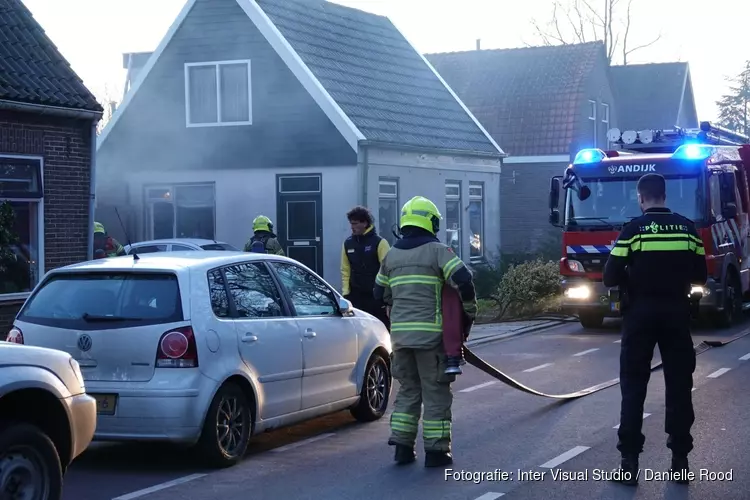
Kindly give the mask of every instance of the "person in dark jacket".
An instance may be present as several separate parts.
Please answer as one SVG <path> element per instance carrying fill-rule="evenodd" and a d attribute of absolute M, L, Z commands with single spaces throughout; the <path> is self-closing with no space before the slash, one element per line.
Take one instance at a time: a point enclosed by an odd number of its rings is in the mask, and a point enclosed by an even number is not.
<path fill-rule="evenodd" d="M 703 242 L 697 233 L 693 222 L 666 207 L 666 184 L 663 176 L 656 174 L 647 174 L 639 179 L 637 189 L 639 202 L 643 215 L 633 220 L 624 227 L 613 248 L 604 269 L 603 284 L 607 287 L 618 287 L 623 298 L 623 328 L 620 359 L 621 415 L 617 447 L 622 456 L 619 481 L 633 485 L 637 483 L 638 459 L 643 450 L 642 418 L 654 348 L 658 343 L 663 363 L 666 391 L 666 418 L 665 429 L 668 435 L 667 446 L 672 452 L 670 479 L 683 484 L 688 476 L 688 455 L 694 446 L 690 430 L 695 418 L 692 400 L 692 375 L 695 369 L 696 358 L 689 326 L 692 288 L 704 286 L 708 276 Z"/>
<path fill-rule="evenodd" d="M 378 317 L 388 328 L 390 323 L 385 309 L 374 300 L 373 293 L 376 278 L 382 261 L 391 247 L 386 240 L 377 234 L 372 214 L 366 207 L 356 206 L 346 214 L 353 234 L 346 239 L 342 247 L 341 264 L 342 286 L 342 293 L 344 297 L 352 302 L 353 306 Z"/>

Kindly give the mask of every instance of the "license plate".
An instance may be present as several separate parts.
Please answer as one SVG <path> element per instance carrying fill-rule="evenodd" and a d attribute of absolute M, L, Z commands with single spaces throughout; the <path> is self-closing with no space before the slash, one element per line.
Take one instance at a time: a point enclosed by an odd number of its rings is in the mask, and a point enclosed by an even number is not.
<path fill-rule="evenodd" d="M 619 311 L 620 309 L 620 302 L 618 301 L 614 302 L 609 303 L 611 307 L 611 311 Z"/>
<path fill-rule="evenodd" d="M 112 415 L 115 413 L 117 401 L 117 394 L 90 394 L 96 399 L 97 405 L 97 413 L 104 415 Z"/>

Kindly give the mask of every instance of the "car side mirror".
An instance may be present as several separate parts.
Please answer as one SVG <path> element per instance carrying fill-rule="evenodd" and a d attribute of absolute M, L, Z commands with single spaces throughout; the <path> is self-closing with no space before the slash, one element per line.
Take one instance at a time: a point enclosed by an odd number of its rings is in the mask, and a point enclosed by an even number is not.
<path fill-rule="evenodd" d="M 549 215 L 549 223 L 554 226 L 559 226 L 560 216 L 559 210 L 555 209 L 553 209 Z"/>
<path fill-rule="evenodd" d="M 348 300 L 342 297 L 341 296 L 338 300 L 338 305 L 339 311 L 343 314 L 347 314 L 353 312 L 353 307 L 352 303 Z"/>
<path fill-rule="evenodd" d="M 732 202 L 727 202 L 722 210 L 722 214 L 724 218 L 728 220 L 736 217 L 737 213 L 737 208 L 736 204 Z"/>

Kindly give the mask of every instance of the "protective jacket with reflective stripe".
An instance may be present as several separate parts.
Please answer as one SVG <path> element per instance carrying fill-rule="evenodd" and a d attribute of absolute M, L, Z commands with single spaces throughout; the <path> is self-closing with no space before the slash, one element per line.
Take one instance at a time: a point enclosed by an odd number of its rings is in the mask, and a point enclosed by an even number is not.
<path fill-rule="evenodd" d="M 411 241 L 399 240 L 385 256 L 376 279 L 375 296 L 391 307 L 390 315 L 392 344 L 395 349 L 402 347 L 427 349 L 438 346 L 442 340 L 442 285 L 447 281 L 460 289 L 465 313 L 473 321 L 476 315 L 477 306 L 471 275 L 465 265 L 452 249 L 433 237 L 422 241 L 418 237 Z"/>
<path fill-rule="evenodd" d="M 665 208 L 647 209 L 644 215 L 633 220 L 623 228 L 612 250 L 604 269 L 603 284 L 608 287 L 618 286 L 625 290 L 630 303 L 643 300 L 679 302 L 687 302 L 691 287 L 704 285 L 708 277 L 704 246 L 692 221 Z"/>

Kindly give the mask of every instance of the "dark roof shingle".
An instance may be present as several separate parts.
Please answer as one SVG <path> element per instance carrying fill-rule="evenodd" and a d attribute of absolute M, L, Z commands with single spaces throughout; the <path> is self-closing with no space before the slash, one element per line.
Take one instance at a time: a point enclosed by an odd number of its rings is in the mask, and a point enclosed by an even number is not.
<path fill-rule="evenodd" d="M 576 133 L 576 127 L 584 97 L 586 80 L 598 61 L 603 61 L 604 51 L 602 42 L 591 42 L 584 44 L 486 50 L 432 54 L 426 56 L 438 72 L 505 152 L 513 156 L 526 156 L 568 154 Z"/>
<path fill-rule="evenodd" d="M 387 18 L 320 0 L 256 0 L 259 5 L 323 86 L 368 141 L 430 148 L 489 153 L 500 153 L 415 50 Z"/>
<path fill-rule="evenodd" d="M 69 64 L 20 0 L 0 0 L 0 99 L 20 103 L 54 106 L 101 112 L 102 108 L 95 98 L 72 69 Z"/>
<path fill-rule="evenodd" d="M 618 108 L 618 127 L 622 130 L 670 129 L 678 125 L 678 118 L 689 71 L 688 63 L 676 62 L 672 63 L 658 63 L 618 66 L 610 67 L 611 80 Z"/>

